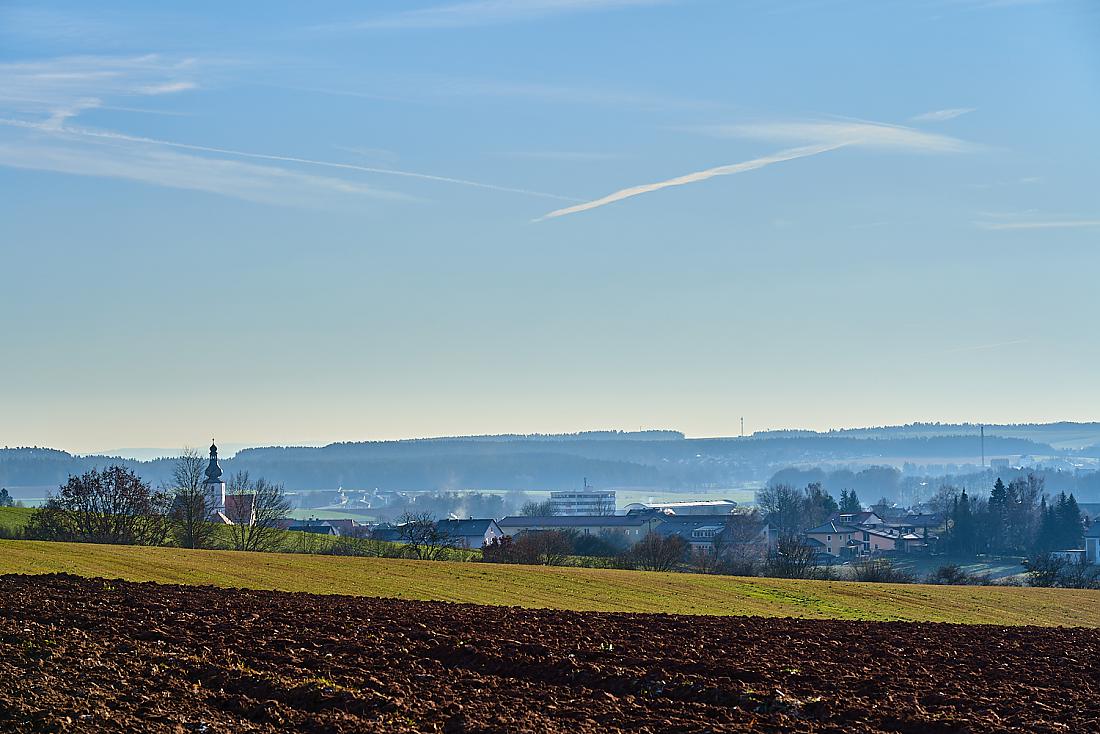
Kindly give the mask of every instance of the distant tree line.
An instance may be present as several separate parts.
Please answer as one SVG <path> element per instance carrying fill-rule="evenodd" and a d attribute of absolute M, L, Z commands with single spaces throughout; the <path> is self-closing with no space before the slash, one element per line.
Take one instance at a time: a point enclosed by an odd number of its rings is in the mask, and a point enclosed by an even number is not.
<path fill-rule="evenodd" d="M 290 490 L 347 487 L 416 491 L 438 491 L 453 487 L 541 491 L 573 487 L 578 477 L 589 477 L 596 486 L 629 486 L 680 489 L 725 486 L 767 478 L 786 465 L 845 461 L 868 464 L 886 457 L 974 459 L 977 453 L 974 436 L 867 438 L 839 435 L 803 435 L 718 439 L 688 439 L 660 432 L 653 435 L 603 433 L 552 437 L 491 437 L 333 444 L 325 447 L 275 447 L 244 450 L 224 462 L 228 472 L 247 471 L 256 476 L 277 476 Z M 0 484 L 7 486 L 40 486 L 61 484 L 70 476 L 111 465 L 123 466 L 156 486 L 171 480 L 175 460 L 132 461 L 102 456 L 78 456 L 50 449 L 0 449 Z M 815 481 L 834 494 L 844 488 L 896 497 L 897 471 L 873 467 L 846 478 L 835 471 L 819 476 L 776 474 L 773 482 L 801 486 Z M 1059 455 L 1050 445 L 1025 439 L 986 436 L 986 449 L 993 454 Z M 1096 488 L 1100 497 L 1100 473 Z"/>

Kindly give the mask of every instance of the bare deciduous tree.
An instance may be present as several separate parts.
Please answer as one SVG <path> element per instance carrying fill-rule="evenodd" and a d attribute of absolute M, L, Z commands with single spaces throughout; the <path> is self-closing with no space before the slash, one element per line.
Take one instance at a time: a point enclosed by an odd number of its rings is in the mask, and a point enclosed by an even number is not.
<path fill-rule="evenodd" d="M 247 551 L 277 551 L 282 543 L 282 523 L 287 517 L 291 507 L 282 485 L 269 482 L 261 477 L 252 482 L 247 471 L 240 471 L 233 476 L 227 486 L 226 503 L 226 515 L 232 523 L 228 529 L 233 549 Z"/>
<path fill-rule="evenodd" d="M 781 535 L 786 535 L 796 533 L 802 529 L 803 521 L 804 500 L 803 493 L 790 484 L 775 484 L 757 492 L 757 505 L 771 524 L 777 528 Z"/>
<path fill-rule="evenodd" d="M 172 517 L 177 544 L 185 548 L 206 548 L 211 546 L 216 533 L 216 527 L 212 522 L 216 500 L 208 495 L 204 484 L 206 459 L 196 450 L 189 448 L 183 451 L 174 464 L 171 482 L 171 489 L 173 496 Z"/>
<path fill-rule="evenodd" d="M 662 536 L 654 532 L 650 532 L 630 549 L 628 556 L 632 565 L 642 570 L 657 571 L 666 571 L 670 570 L 683 561 L 688 551 L 688 542 L 678 535 Z"/>
<path fill-rule="evenodd" d="M 511 543 L 510 553 L 512 562 L 533 565 L 562 565 L 567 557 L 573 552 L 573 540 L 569 533 L 559 530 L 536 530 L 522 533 Z"/>
<path fill-rule="evenodd" d="M 544 501 L 529 501 L 523 504 L 519 514 L 525 516 L 552 516 L 557 514 L 556 509 L 549 499 Z"/>
<path fill-rule="evenodd" d="M 171 499 L 167 492 L 155 491 L 131 470 L 121 466 L 109 466 L 101 471 L 94 469 L 80 476 L 70 476 L 57 495 L 51 498 L 33 514 L 26 531 L 28 537 L 43 539 L 113 544 L 142 545 L 163 545 L 171 531 L 170 513 Z"/>
<path fill-rule="evenodd" d="M 766 575 L 771 577 L 800 579 L 815 578 L 822 574 L 816 556 L 816 551 L 799 537 L 789 534 L 780 537 L 776 550 L 768 559 L 766 571 Z"/>
<path fill-rule="evenodd" d="M 446 531 L 441 530 L 430 513 L 418 513 L 406 512 L 400 518 L 398 524 L 402 541 L 412 556 L 421 560 L 438 560 L 444 556 L 449 548 L 453 548 L 455 544 Z"/>

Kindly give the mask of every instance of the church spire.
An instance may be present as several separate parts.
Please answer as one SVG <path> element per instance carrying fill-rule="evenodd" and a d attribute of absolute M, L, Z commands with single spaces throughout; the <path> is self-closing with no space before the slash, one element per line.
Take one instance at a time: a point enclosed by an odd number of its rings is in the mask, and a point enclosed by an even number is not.
<path fill-rule="evenodd" d="M 212 439 L 212 443 L 210 447 L 209 462 L 208 466 L 205 472 L 206 476 L 206 483 L 221 483 L 222 470 L 218 462 L 217 448 Z"/>

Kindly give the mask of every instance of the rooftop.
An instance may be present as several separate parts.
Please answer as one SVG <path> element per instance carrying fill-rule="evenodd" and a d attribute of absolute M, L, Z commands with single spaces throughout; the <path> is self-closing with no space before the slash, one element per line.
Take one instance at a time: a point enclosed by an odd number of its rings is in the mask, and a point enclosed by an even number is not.
<path fill-rule="evenodd" d="M 497 522 L 498 526 L 502 528 L 557 528 L 580 527 L 639 527 L 651 522 L 661 522 L 660 516 L 648 515 L 632 515 L 614 516 L 509 516 Z"/>

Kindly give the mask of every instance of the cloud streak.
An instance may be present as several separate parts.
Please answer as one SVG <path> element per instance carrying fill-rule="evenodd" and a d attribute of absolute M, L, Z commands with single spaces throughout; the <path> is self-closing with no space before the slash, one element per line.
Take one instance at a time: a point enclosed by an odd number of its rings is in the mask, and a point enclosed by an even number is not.
<path fill-rule="evenodd" d="M 86 176 L 128 180 L 165 187 L 206 192 L 268 205 L 307 207 L 327 209 L 339 208 L 350 203 L 351 198 L 366 197 L 392 200 L 409 199 L 404 195 L 337 178 L 312 175 L 277 167 L 197 156 L 140 146 L 114 147 L 74 145 L 69 141 L 42 140 L 36 141 L 19 140 L 12 142 L 0 142 L 0 166 Z"/>
<path fill-rule="evenodd" d="M 637 196 L 672 187 L 700 182 L 718 176 L 730 175 L 758 169 L 777 163 L 816 155 L 845 147 L 861 146 L 870 148 L 910 150 L 924 152 L 959 152 L 972 149 L 972 145 L 956 138 L 925 132 L 904 126 L 856 120 L 825 121 L 768 122 L 745 124 L 708 126 L 689 128 L 719 137 L 807 143 L 801 146 L 736 164 L 721 166 L 654 183 L 622 189 L 604 197 L 553 211 L 534 221 L 537 222 L 591 210 Z"/>
<path fill-rule="evenodd" d="M 1065 219 L 1063 220 L 1049 220 L 1027 221 L 995 222 L 978 221 L 974 224 L 982 229 L 993 231 L 1028 230 L 1055 229 L 1081 229 L 1100 228 L 1100 219 Z"/>
<path fill-rule="evenodd" d="M 923 152 L 960 152 L 975 149 L 973 144 L 949 136 L 921 131 L 911 127 L 866 121 L 788 121 L 706 126 L 691 129 L 718 137 L 751 139 L 781 142 L 825 143 L 851 145 L 864 147 L 898 149 Z"/>
<path fill-rule="evenodd" d="M 564 14 L 664 4 L 671 0 L 472 0 L 465 2 L 459 2 L 405 11 L 357 22 L 324 26 L 327 30 L 366 29 L 413 29 L 454 28 L 493 25 L 534 20 Z"/>
<path fill-rule="evenodd" d="M 935 110 L 912 116 L 911 120 L 917 122 L 938 122 L 950 120 L 976 111 L 976 108 L 949 108 L 947 109 Z"/>
<path fill-rule="evenodd" d="M 452 184 L 498 192 L 520 194 L 566 201 L 579 201 L 575 198 L 521 188 L 496 185 L 464 179 L 393 169 L 280 155 L 250 152 L 128 135 L 115 132 L 63 126 L 49 126 L 45 123 L 30 123 L 24 121 L 0 118 L 0 125 L 37 130 L 106 141 L 118 141 L 211 153 L 251 159 L 289 163 L 409 178 Z"/>
<path fill-rule="evenodd" d="M 673 187 L 696 183 L 716 177 L 736 174 L 759 169 L 773 164 L 821 154 L 843 147 L 848 143 L 831 143 L 790 149 L 744 162 L 716 167 L 666 180 L 660 182 L 625 188 L 598 199 L 553 211 L 533 221 L 539 222 L 591 210 L 637 196 Z"/>

